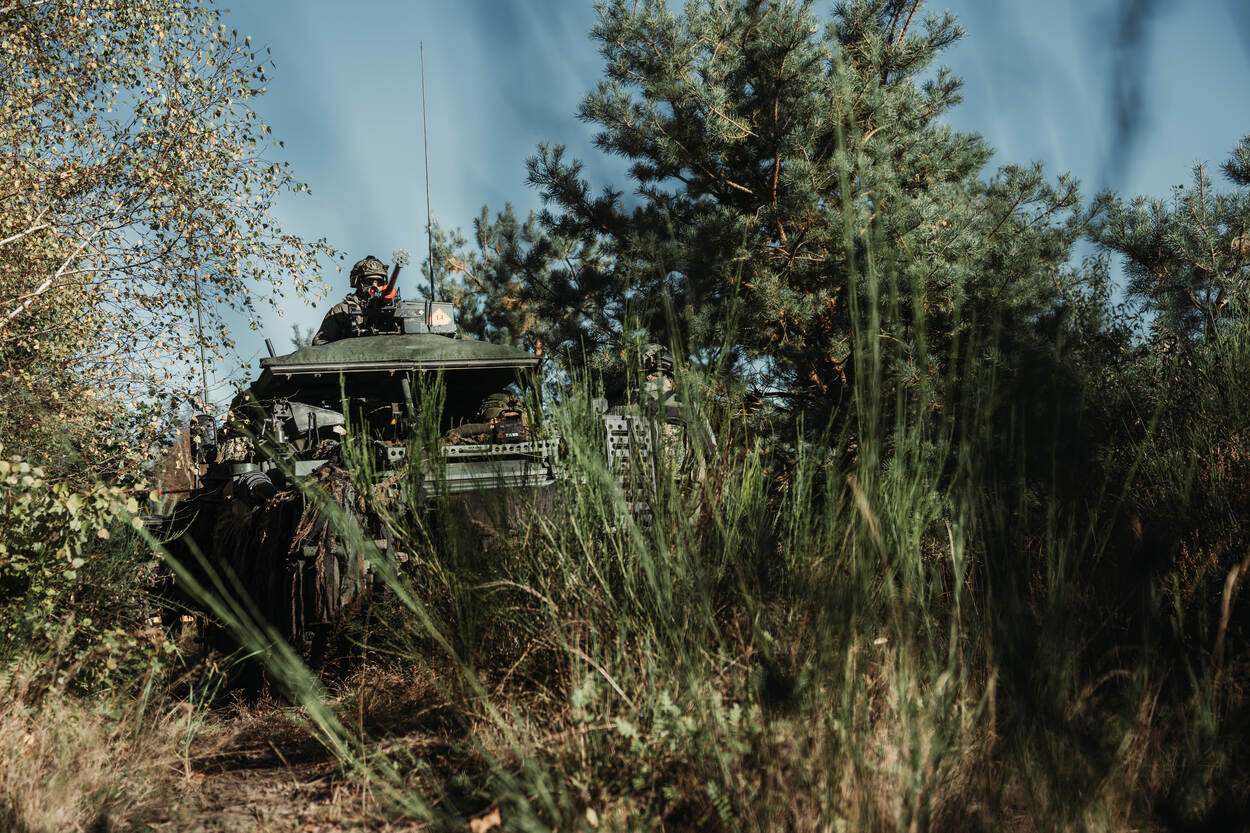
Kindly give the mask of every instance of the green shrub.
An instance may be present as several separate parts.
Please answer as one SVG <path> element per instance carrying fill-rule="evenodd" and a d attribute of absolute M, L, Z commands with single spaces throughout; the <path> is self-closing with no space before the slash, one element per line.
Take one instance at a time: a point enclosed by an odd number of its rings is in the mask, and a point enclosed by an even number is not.
<path fill-rule="evenodd" d="M 156 576 L 157 562 L 137 535 L 139 503 L 133 492 L 116 486 L 77 487 L 66 481 L 49 479 L 41 468 L 17 457 L 0 460 L 0 581 L 0 662 L 28 664 L 36 658 L 48 675 L 64 684 L 71 676 L 79 686 L 128 680 L 173 650 L 161 632 L 144 632 L 142 624 L 156 609 L 146 601 L 146 590 Z"/>

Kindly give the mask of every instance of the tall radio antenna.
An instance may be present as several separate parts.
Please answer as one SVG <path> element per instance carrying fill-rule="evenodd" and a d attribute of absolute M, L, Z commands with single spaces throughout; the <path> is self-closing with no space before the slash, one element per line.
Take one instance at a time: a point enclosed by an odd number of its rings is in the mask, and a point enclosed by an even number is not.
<path fill-rule="evenodd" d="M 425 94 L 424 71 L 423 41 L 419 41 L 422 107 L 426 202 L 427 202 L 427 234 L 430 289 L 430 300 L 435 302 L 435 278 L 432 242 L 432 217 L 430 205 L 430 183 L 428 153 L 428 130 L 426 118 L 426 99 Z"/>
<path fill-rule="evenodd" d="M 201 290 L 199 268 L 194 270 L 194 280 L 197 318 L 197 338 L 199 350 L 201 377 L 201 408 L 204 413 L 209 413 L 209 397 L 203 319 L 203 302 Z"/>

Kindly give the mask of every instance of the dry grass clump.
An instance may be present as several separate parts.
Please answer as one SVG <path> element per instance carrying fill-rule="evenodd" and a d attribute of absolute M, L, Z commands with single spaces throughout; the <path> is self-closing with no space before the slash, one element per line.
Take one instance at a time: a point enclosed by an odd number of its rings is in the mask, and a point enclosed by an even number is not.
<path fill-rule="evenodd" d="M 19 679 L 0 687 L 0 801 L 0 829 L 22 833 L 60 833 L 112 829 L 118 820 L 132 820 L 158 811 L 178 775 L 178 741 L 185 710 L 146 716 L 134 708 L 113 710 L 105 701 L 80 700 L 56 691 L 33 691 Z"/>

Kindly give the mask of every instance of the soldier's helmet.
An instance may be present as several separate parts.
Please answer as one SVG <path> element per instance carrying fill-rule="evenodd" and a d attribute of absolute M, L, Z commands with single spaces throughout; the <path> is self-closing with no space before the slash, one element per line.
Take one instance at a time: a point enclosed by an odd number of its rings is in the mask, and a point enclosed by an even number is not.
<path fill-rule="evenodd" d="M 497 420 L 506 419 L 525 419 L 525 413 L 523 405 L 515 395 L 505 392 L 500 392 L 489 395 L 482 403 L 477 415 L 482 422 L 491 423 Z"/>
<path fill-rule="evenodd" d="M 356 289 L 363 278 L 379 276 L 386 279 L 387 273 L 386 266 L 376 256 L 370 255 L 355 263 L 351 270 L 349 278 L 351 288 Z"/>
<path fill-rule="evenodd" d="M 661 345 L 654 343 L 644 344 L 641 354 L 641 361 L 644 372 L 650 375 L 662 374 L 669 377 L 673 376 L 674 364 L 673 357 L 670 351 Z"/>

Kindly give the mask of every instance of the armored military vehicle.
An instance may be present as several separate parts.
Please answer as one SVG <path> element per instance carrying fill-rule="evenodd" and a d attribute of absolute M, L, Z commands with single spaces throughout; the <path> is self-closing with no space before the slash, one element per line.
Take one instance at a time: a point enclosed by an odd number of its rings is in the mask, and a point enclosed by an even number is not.
<path fill-rule="evenodd" d="M 221 427 L 207 414 L 193 418 L 188 434 L 197 483 L 160 525 L 174 556 L 199 584 L 236 596 L 246 593 L 251 609 L 310 659 L 319 660 L 335 647 L 337 634 L 372 594 L 379 571 L 401 570 L 408 558 L 404 536 L 415 513 L 439 500 L 456 511 L 447 513 L 477 531 L 485 548 L 519 504 L 552 500 L 562 479 L 559 437 L 543 424 L 535 356 L 516 349 L 459 337 L 451 304 L 402 300 L 395 288 L 397 266 L 385 287 L 373 290 L 350 323 L 345 338 L 262 359 L 260 376 L 235 399 Z M 688 432 L 673 398 L 671 355 L 654 344 L 643 353 L 640 395 L 600 404 L 606 462 L 621 478 L 624 513 L 643 516 L 654 456 L 698 441 L 706 452 L 714 441 L 709 431 Z"/>
<path fill-rule="evenodd" d="M 207 415 L 195 418 L 190 438 L 199 469 L 199 483 L 165 523 L 173 555 L 185 564 L 198 565 L 197 581 L 245 590 L 258 613 L 310 659 L 324 655 L 341 627 L 373 592 L 377 564 L 364 551 L 378 552 L 391 568 L 408 559 L 392 522 L 396 512 L 411 512 L 436 499 L 461 499 L 466 515 L 483 514 L 482 496 L 505 491 L 512 497 L 537 495 L 557 482 L 559 439 L 542 425 L 536 374 L 539 358 L 517 349 L 458 337 L 451 304 L 404 301 L 393 296 L 367 306 L 358 336 L 262 358 L 260 377 L 236 398 L 220 430 Z"/>

